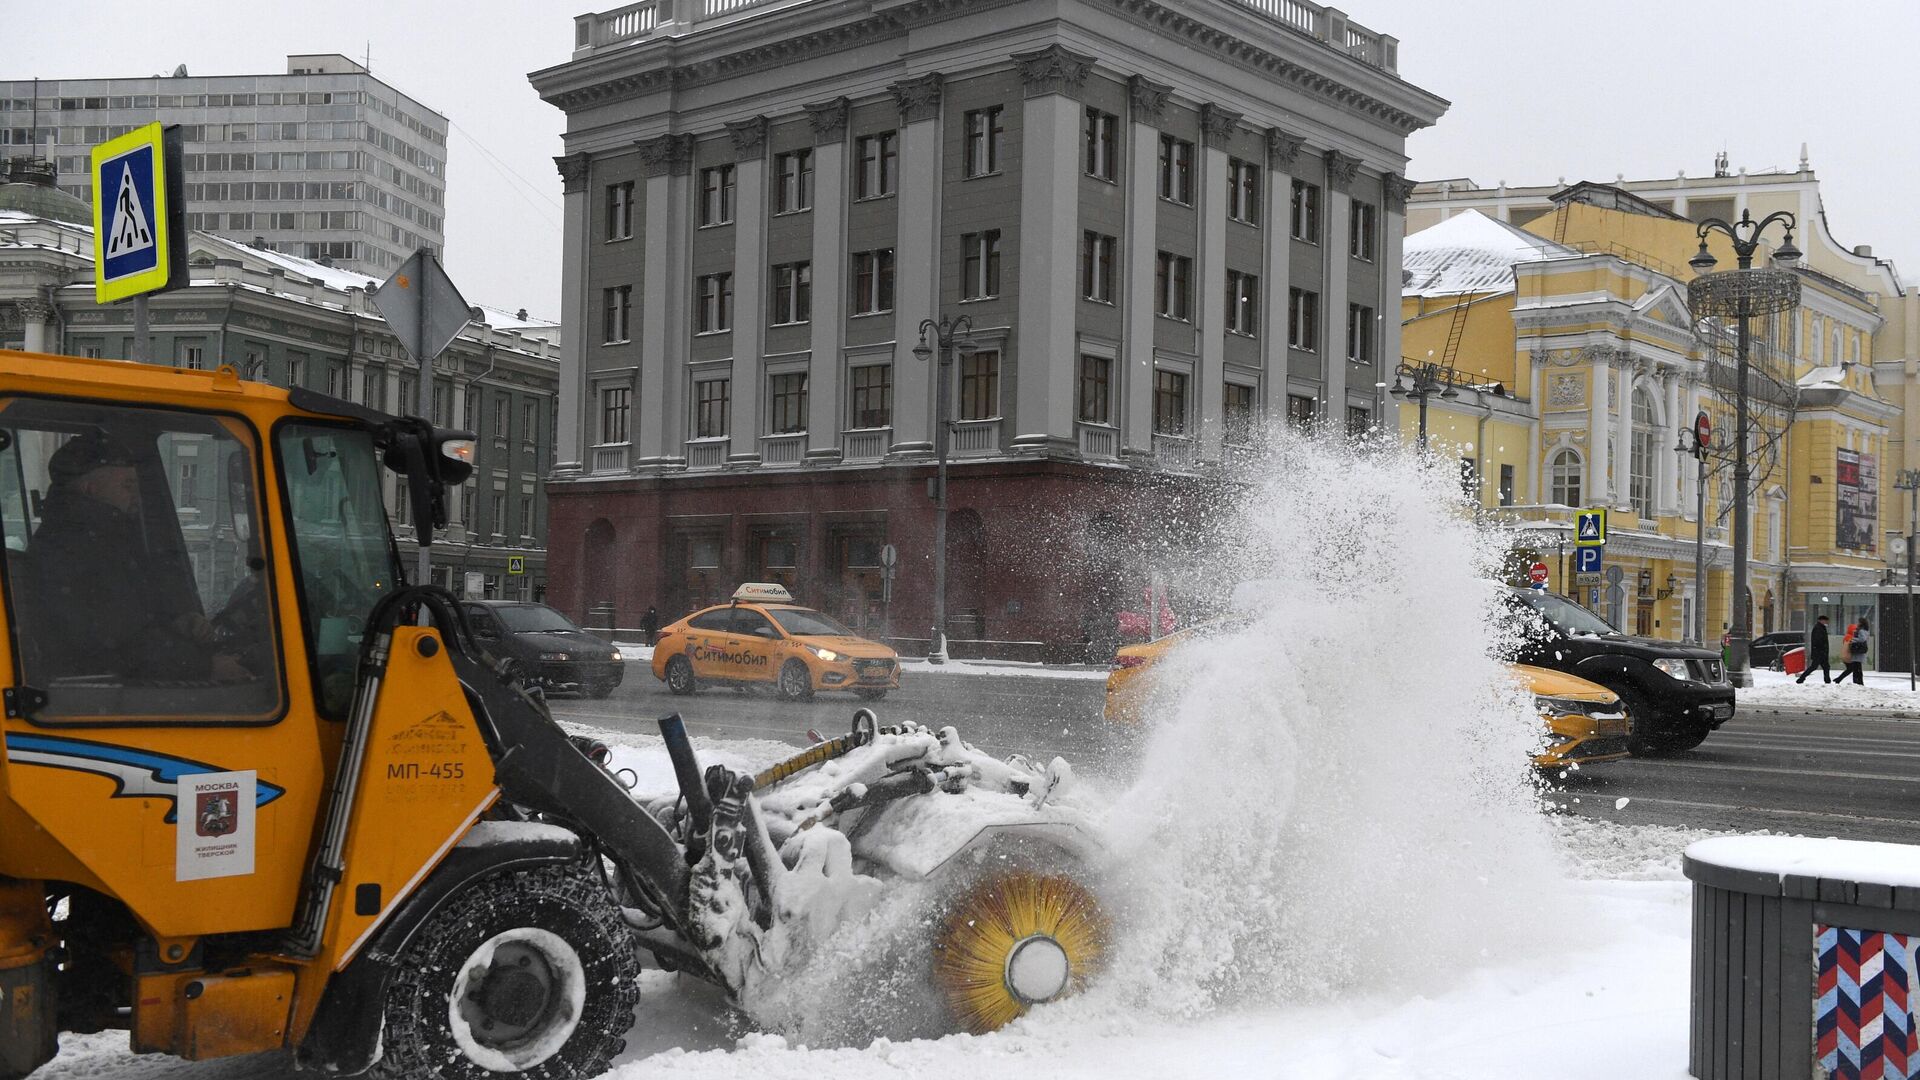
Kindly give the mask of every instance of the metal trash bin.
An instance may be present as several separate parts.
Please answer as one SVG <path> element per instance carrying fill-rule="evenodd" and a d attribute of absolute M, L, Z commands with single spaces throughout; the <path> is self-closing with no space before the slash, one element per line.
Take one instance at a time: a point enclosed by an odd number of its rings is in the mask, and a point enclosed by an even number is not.
<path fill-rule="evenodd" d="M 1694 882 L 1689 1072 L 1702 1080 L 1790 1080 L 1910 1075 L 1920 1064 L 1920 1033 L 1913 1014 L 1916 950 L 1920 948 L 1920 846 L 1792 837 L 1721 837 L 1695 843 L 1685 852 L 1683 871 Z"/>

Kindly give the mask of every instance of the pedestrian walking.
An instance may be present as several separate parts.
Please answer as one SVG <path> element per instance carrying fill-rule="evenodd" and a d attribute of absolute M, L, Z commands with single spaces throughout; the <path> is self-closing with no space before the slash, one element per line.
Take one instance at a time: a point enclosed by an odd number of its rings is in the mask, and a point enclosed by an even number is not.
<path fill-rule="evenodd" d="M 643 631 L 644 641 L 647 646 L 654 646 L 660 623 L 659 616 L 655 607 L 650 605 L 647 609 L 641 621 L 640 627 Z"/>
<path fill-rule="evenodd" d="M 1835 682 L 1844 683 L 1851 672 L 1856 685 L 1864 685 L 1863 666 L 1870 647 L 1871 637 L 1869 620 L 1863 616 L 1851 633 L 1846 644 L 1845 666 Z"/>
<path fill-rule="evenodd" d="M 1810 633 L 1804 668 L 1796 682 L 1804 683 L 1817 664 L 1823 676 L 1823 683 L 1832 683 L 1830 667 L 1829 646 L 1830 634 L 1828 616 L 1820 615 Z"/>

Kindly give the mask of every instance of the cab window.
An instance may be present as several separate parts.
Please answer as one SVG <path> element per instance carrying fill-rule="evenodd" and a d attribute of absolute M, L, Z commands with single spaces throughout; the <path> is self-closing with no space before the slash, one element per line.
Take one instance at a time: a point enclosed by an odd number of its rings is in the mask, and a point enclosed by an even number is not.
<path fill-rule="evenodd" d="M 855 636 L 851 630 L 823 613 L 808 609 L 776 609 L 772 612 L 780 624 L 788 633 L 797 636 Z"/>
<path fill-rule="evenodd" d="M 690 629 L 709 631 L 725 632 L 731 629 L 731 609 L 721 608 L 701 613 L 692 617 L 688 623 Z"/>
<path fill-rule="evenodd" d="M 259 530 L 258 448 L 245 424 L 235 418 L 164 409 L 18 398 L 0 400 L 0 546 L 5 546 L 4 577 L 18 683 L 46 692 L 46 703 L 30 713 L 35 723 L 269 723 L 280 715 L 283 702 L 270 577 Z"/>
<path fill-rule="evenodd" d="M 733 633 L 765 639 L 777 639 L 781 636 L 770 621 L 759 612 L 744 608 L 734 610 L 732 629 Z"/>

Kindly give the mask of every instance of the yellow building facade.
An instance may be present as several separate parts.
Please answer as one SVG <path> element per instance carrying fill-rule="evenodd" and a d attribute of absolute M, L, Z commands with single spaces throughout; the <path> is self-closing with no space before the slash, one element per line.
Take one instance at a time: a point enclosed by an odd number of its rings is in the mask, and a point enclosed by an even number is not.
<path fill-rule="evenodd" d="M 1515 545 L 1548 563 L 1553 589 L 1578 597 L 1627 631 L 1673 640 L 1688 637 L 1696 604 L 1703 604 L 1705 637 L 1715 643 L 1731 622 L 1731 466 L 1722 458 L 1710 462 L 1703 493 L 1695 458 L 1676 449 L 1700 412 L 1710 415 L 1720 444 L 1733 433 L 1730 363 L 1716 359 L 1714 342 L 1727 340 L 1729 328 L 1693 319 L 1688 304 L 1689 260 L 1700 244 L 1692 221 L 1616 187 L 1582 183 L 1555 193 L 1552 210 L 1517 226 L 1471 209 L 1454 213 L 1407 237 L 1404 260 L 1403 357 L 1444 370 L 1454 393 L 1425 399 L 1430 446 L 1435 454 L 1459 459 L 1463 486 L 1491 517 L 1514 527 Z M 1871 360 L 1874 336 L 1886 324 L 1873 295 L 1819 271 L 1797 271 L 1802 300 L 1768 357 L 1784 391 L 1750 444 L 1756 483 L 1751 497 L 1750 591 L 1754 634 L 1800 625 L 1803 591 L 1878 582 L 1887 552 L 1879 512 L 1890 486 L 1901 411 L 1876 391 Z M 1572 583 L 1572 513 L 1585 506 L 1609 509 L 1608 575 L 1597 588 Z M 1397 422 L 1410 441 L 1417 436 L 1420 402 L 1400 396 Z M 1717 236 L 1708 244 L 1724 270 L 1736 265 L 1730 245 Z M 1703 537 L 1707 575 L 1695 579 L 1695 537 Z"/>

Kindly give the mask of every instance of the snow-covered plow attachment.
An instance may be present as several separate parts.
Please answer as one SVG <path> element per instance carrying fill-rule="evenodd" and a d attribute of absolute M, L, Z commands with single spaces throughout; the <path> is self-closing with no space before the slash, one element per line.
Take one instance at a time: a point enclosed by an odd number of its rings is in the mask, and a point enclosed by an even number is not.
<path fill-rule="evenodd" d="M 1087 820 L 1073 804 L 1073 776 L 1065 761 L 997 760 L 963 742 L 952 727 L 935 731 L 918 725 L 880 726 L 871 710 L 861 709 L 850 731 L 755 772 L 716 763 L 702 769 L 677 714 L 659 722 L 677 790 L 633 795 L 682 847 L 688 869 L 686 918 L 680 930 L 657 918 L 637 933 L 666 966 L 678 966 L 692 952 L 701 972 L 722 985 L 736 1001 L 748 1001 L 800 970 L 835 931 L 865 917 L 894 887 L 918 882 L 934 899 L 926 978 L 946 1007 L 950 1028 L 982 1032 L 1002 1026 L 1034 1005 L 1071 994 L 1099 968 L 1108 924 L 1088 879 L 1096 860 Z"/>

